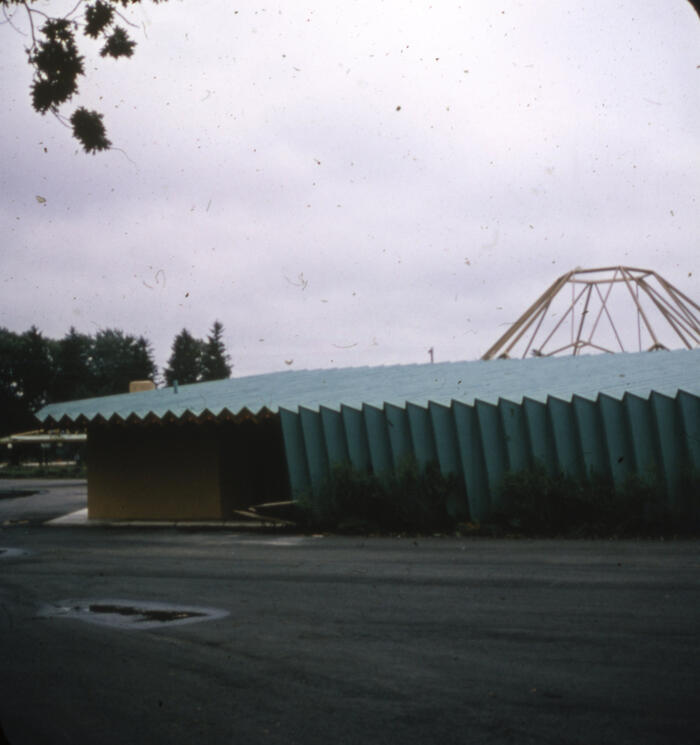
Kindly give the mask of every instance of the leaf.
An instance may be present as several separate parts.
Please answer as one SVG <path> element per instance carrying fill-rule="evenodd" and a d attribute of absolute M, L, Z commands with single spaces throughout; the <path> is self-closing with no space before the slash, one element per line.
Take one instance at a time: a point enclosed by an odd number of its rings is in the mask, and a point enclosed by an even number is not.
<path fill-rule="evenodd" d="M 101 56 L 110 56 L 114 58 L 124 57 L 132 57 L 136 43 L 129 38 L 127 32 L 121 27 L 117 26 L 108 38 L 106 43 L 100 52 Z"/>
<path fill-rule="evenodd" d="M 111 24 L 114 16 L 114 8 L 109 4 L 100 0 L 92 5 L 87 5 L 85 13 L 85 24 L 84 33 L 90 37 L 95 38 L 106 28 Z"/>
<path fill-rule="evenodd" d="M 85 151 L 89 153 L 94 153 L 99 150 L 105 150 L 111 148 L 111 143 L 106 136 L 106 131 L 102 120 L 104 116 L 95 111 L 89 111 L 82 106 L 73 113 L 70 120 L 73 128 L 73 136 L 80 141 Z"/>
<path fill-rule="evenodd" d="M 47 38 L 36 43 L 36 50 L 29 58 L 30 63 L 36 67 L 35 78 L 32 85 L 32 98 L 34 108 L 42 114 L 49 110 L 53 110 L 60 104 L 66 101 L 78 91 L 77 76 L 84 74 L 83 58 L 78 52 L 73 32 L 65 19 L 54 19 L 46 22 L 40 32 Z"/>

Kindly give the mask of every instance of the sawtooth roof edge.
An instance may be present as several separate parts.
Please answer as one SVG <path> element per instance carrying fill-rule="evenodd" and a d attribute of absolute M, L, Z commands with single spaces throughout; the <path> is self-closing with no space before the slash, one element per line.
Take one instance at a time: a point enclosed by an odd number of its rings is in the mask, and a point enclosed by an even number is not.
<path fill-rule="evenodd" d="M 594 401 L 601 392 L 619 400 L 627 393 L 647 398 L 652 391 L 673 397 L 681 390 L 700 396 L 700 349 L 667 351 L 587 355 L 548 358 L 476 360 L 471 361 L 279 371 L 237 378 L 93 398 L 47 405 L 36 414 L 44 423 L 108 421 L 114 417 L 124 420 L 134 416 L 141 419 L 172 417 L 179 420 L 186 417 L 254 416 L 276 414 L 282 408 L 293 411 L 303 407 L 318 411 L 321 406 L 337 410 L 344 406 L 360 410 L 365 405 L 380 407 L 389 404 L 405 407 L 408 402 L 424 406 L 431 402 L 449 405 L 452 400 L 470 404 L 478 400 L 495 405 L 500 398 L 516 404 L 526 399 L 545 402 L 549 396 L 568 401 L 575 395 Z"/>

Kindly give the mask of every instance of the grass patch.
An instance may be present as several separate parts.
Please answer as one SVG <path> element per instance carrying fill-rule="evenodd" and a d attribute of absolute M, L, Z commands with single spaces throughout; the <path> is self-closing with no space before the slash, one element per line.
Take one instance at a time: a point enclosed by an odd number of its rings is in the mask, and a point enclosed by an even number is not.
<path fill-rule="evenodd" d="M 0 479 L 23 479 L 46 478 L 85 479 L 87 475 L 85 464 L 70 464 L 68 465 L 51 465 L 39 466 L 17 465 L 9 465 L 0 468 Z"/>
<path fill-rule="evenodd" d="M 406 459 L 393 475 L 380 476 L 361 471 L 348 464 L 336 464 L 316 494 L 307 493 L 299 501 L 303 523 L 308 529 L 344 532 L 368 532 L 391 533 L 401 532 L 428 533 L 454 531 L 461 516 L 455 506 L 465 503 L 459 480 L 456 476 L 444 476 L 436 465 L 430 465 L 422 471 L 414 459 Z"/>
<path fill-rule="evenodd" d="M 505 474 L 495 500 L 499 506 L 486 521 L 502 528 L 531 536 L 652 536 L 678 534 L 689 535 L 700 533 L 700 480 L 696 477 L 686 478 L 682 486 L 684 506 L 682 516 L 672 514 L 663 485 L 658 478 L 652 475 L 645 479 L 635 475 L 616 487 L 612 480 L 593 475 L 584 482 L 562 474 L 550 475 L 541 464 L 530 469 Z"/>
<path fill-rule="evenodd" d="M 517 535 L 540 537 L 636 537 L 700 535 L 700 474 L 686 472 L 679 474 L 679 492 L 681 496 L 672 513 L 663 482 L 651 473 L 647 479 L 631 475 L 622 485 L 594 475 L 583 481 L 561 474 L 550 475 L 542 464 L 526 470 L 506 473 L 492 501 L 499 506 L 480 524 L 466 522 L 464 490 L 459 476 L 444 476 L 434 463 L 422 471 L 413 458 L 405 460 L 393 475 L 380 476 L 356 469 L 349 464 L 335 465 L 318 492 L 303 494 L 298 503 L 300 515 L 299 524 L 307 529 L 349 533 L 403 533 L 418 534 L 451 533 L 492 536 Z"/>

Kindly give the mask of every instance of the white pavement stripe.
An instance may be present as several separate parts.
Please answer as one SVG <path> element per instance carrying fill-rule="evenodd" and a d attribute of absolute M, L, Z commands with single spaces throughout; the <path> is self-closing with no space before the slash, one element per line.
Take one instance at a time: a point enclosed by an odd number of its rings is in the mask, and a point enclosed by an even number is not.
<path fill-rule="evenodd" d="M 72 525 L 79 524 L 85 524 L 88 519 L 88 510 L 87 507 L 64 515 L 63 516 L 46 521 L 45 525 L 64 525 L 68 524 Z"/>

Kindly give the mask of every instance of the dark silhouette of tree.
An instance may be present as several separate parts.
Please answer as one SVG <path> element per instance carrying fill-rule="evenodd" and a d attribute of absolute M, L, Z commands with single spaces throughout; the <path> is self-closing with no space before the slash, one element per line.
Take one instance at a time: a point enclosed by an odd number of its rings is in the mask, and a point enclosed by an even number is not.
<path fill-rule="evenodd" d="M 53 354 L 55 347 L 53 342 L 43 337 L 36 327 L 32 326 L 29 330 L 21 334 L 17 334 L 6 329 L 0 329 L 0 433 L 5 434 L 34 428 L 36 424 L 31 414 L 50 400 L 50 394 L 55 374 Z"/>
<path fill-rule="evenodd" d="M 94 337 L 82 334 L 71 328 L 64 338 L 57 341 L 45 337 L 33 325 L 28 331 L 19 334 L 0 327 L 0 436 L 37 427 L 33 414 L 46 403 L 127 392 L 131 380 L 153 379 L 157 372 L 150 343 L 143 337 L 135 337 L 117 329 L 102 330 Z"/>
<path fill-rule="evenodd" d="M 48 402 L 54 378 L 54 362 L 52 354 L 52 345 L 49 340 L 45 338 L 36 327 L 32 326 L 29 330 L 20 335 L 14 365 L 15 381 L 17 386 L 17 390 L 23 401 L 30 411 L 34 411 Z"/>
<path fill-rule="evenodd" d="M 123 58 L 132 56 L 136 45 L 119 21 L 134 27 L 119 10 L 134 4 L 141 0 L 96 0 L 92 2 L 79 1 L 67 16 L 53 16 L 46 12 L 46 5 L 32 0 L 0 0 L 0 5 L 6 22 L 16 28 L 20 20 L 19 13 L 25 13 L 31 42 L 27 50 L 29 62 L 34 69 L 31 95 L 33 108 L 41 114 L 52 113 L 63 123 L 72 127 L 74 137 L 79 140 L 85 152 L 92 153 L 111 148 L 111 141 L 107 138 L 102 113 L 79 106 L 67 120 L 60 112 L 60 107 L 74 97 L 79 91 L 78 79 L 85 74 L 85 59 L 78 48 L 78 32 L 94 39 L 102 38 L 104 43 L 100 51 L 101 57 Z M 156 3 L 166 0 L 151 0 Z"/>
<path fill-rule="evenodd" d="M 19 377 L 18 362 L 21 357 L 21 336 L 4 328 L 0 328 L 0 436 L 29 429 L 33 426 L 32 414 L 23 398 L 23 382 Z"/>
<path fill-rule="evenodd" d="M 201 381 L 209 381 L 230 378 L 232 368 L 229 362 L 230 358 L 226 351 L 223 339 L 223 326 L 219 321 L 215 321 L 202 351 L 201 368 Z"/>
<path fill-rule="evenodd" d="M 202 370 L 202 355 L 204 344 L 201 340 L 195 338 L 184 328 L 175 338 L 172 347 L 172 352 L 165 370 L 164 374 L 167 385 L 172 386 L 175 381 L 181 384 L 197 383 L 201 378 Z"/>
<path fill-rule="evenodd" d="M 108 395 L 128 392 L 129 383 L 134 380 L 152 379 L 158 374 L 150 344 L 143 336 L 135 337 L 116 329 L 104 329 L 96 334 L 94 342 L 94 358 L 92 363 L 94 374 L 92 396 Z"/>
<path fill-rule="evenodd" d="M 65 401 L 90 397 L 94 388 L 94 341 L 91 336 L 78 333 L 72 326 L 68 333 L 60 341 L 55 342 L 56 350 L 54 355 L 55 367 L 55 377 L 51 397 L 53 401 Z"/>

